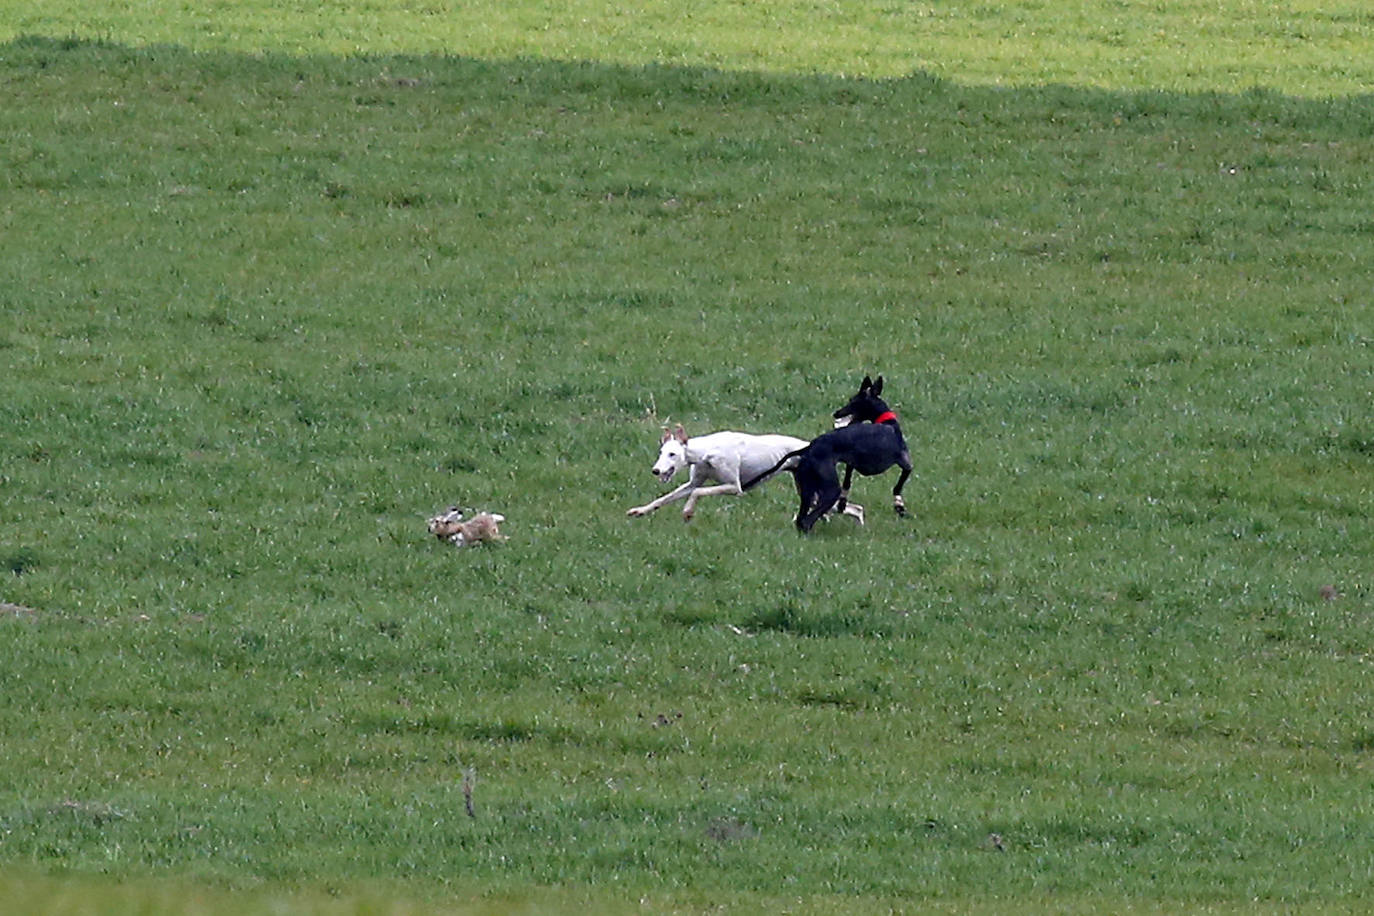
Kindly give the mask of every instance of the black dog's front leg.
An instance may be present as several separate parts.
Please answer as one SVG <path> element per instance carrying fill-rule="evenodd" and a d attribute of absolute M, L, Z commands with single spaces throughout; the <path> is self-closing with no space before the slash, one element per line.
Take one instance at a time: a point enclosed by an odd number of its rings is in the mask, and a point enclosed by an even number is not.
<path fill-rule="evenodd" d="M 893 491 L 893 507 L 899 517 L 906 517 L 906 511 L 904 501 L 901 492 L 905 483 L 912 472 L 912 468 L 909 457 L 903 455 L 903 461 L 899 462 L 901 473 Z"/>

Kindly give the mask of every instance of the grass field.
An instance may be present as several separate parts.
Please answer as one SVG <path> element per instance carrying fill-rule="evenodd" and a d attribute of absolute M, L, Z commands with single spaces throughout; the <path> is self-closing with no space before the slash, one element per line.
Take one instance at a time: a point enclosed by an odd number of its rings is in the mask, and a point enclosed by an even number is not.
<path fill-rule="evenodd" d="M 35 912 L 834 911 L 1285 912 L 1357 906 L 1374 879 L 1374 717 L 1369 700 L 1374 443 L 1371 284 L 1374 259 L 1374 19 L 1357 4 L 1298 4 L 1281 20 L 1263 4 L 664 4 L 639 17 L 604 4 L 406 5 L 0 3 L 0 359 L 0 767 L 0 894 Z M 648 473 L 662 422 L 815 436 L 865 372 L 882 373 L 914 454 L 906 521 L 887 510 L 890 478 L 855 485 L 870 524 L 831 522 L 800 538 L 788 479 L 740 499 L 704 500 L 690 525 L 671 507 L 642 520 L 624 513 L 664 489 Z M 453 502 L 509 515 L 507 544 L 458 552 L 426 536 L 424 517 Z"/>

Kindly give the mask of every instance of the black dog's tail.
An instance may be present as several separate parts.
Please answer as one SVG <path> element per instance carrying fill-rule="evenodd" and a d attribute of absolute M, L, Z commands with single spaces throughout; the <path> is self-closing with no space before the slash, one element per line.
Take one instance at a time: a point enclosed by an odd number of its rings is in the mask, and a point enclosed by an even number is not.
<path fill-rule="evenodd" d="M 741 491 L 747 491 L 765 481 L 778 472 L 790 461 L 808 451 L 810 444 L 800 449 L 786 454 L 770 469 L 741 484 Z"/>

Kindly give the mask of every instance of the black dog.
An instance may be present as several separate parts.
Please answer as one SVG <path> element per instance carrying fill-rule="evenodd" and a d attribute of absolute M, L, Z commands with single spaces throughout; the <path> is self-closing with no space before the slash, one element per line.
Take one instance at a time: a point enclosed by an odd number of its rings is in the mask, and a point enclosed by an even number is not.
<path fill-rule="evenodd" d="M 801 503 L 794 524 L 805 533 L 833 506 L 844 508 L 854 471 L 869 477 L 880 474 L 896 464 L 902 471 L 893 492 L 894 508 L 899 515 L 906 515 L 901 491 L 912 470 L 910 455 L 895 414 L 879 396 L 883 386 L 881 375 L 876 382 L 865 376 L 856 395 L 834 414 L 838 429 L 815 438 L 806 448 L 789 453 L 771 469 L 743 484 L 741 489 L 746 490 L 780 470 L 790 461 L 797 459 L 791 468 Z M 843 486 L 839 482 L 837 464 L 847 465 Z"/>

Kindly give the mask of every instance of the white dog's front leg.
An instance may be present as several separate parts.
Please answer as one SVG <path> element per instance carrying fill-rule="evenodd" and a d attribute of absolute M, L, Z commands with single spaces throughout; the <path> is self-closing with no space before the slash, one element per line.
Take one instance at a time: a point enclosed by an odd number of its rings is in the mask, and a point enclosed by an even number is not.
<path fill-rule="evenodd" d="M 672 491 L 660 497 L 647 505 L 629 510 L 627 514 L 633 517 L 645 515 L 667 504 L 688 497 L 688 506 L 694 506 L 697 493 L 702 484 L 711 479 L 699 465 L 692 465 L 686 482 Z"/>
<path fill-rule="evenodd" d="M 694 515 L 696 502 L 701 496 L 714 495 L 737 495 L 742 494 L 743 490 L 737 478 L 734 482 L 728 482 L 715 486 L 699 488 L 693 491 L 683 511 L 684 520 L 689 520 Z"/>
<path fill-rule="evenodd" d="M 627 511 L 627 515 L 631 517 L 638 517 L 646 515 L 671 502 L 685 498 L 695 488 L 696 484 L 695 480 L 690 480 L 677 488 L 645 505 L 632 508 Z"/>

